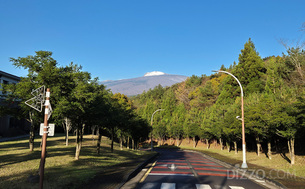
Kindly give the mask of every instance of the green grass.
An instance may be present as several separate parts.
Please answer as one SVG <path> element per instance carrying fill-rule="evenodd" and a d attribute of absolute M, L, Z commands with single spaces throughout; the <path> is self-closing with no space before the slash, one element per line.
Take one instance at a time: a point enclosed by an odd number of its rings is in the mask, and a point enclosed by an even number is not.
<path fill-rule="evenodd" d="M 118 144 L 115 143 L 113 154 L 110 151 L 110 141 L 103 136 L 101 150 L 99 156 L 96 152 L 96 139 L 94 142 L 91 135 L 86 135 L 84 138 L 79 160 L 74 160 L 75 150 L 75 137 L 70 137 L 69 146 L 65 146 L 64 136 L 54 137 L 48 137 L 47 142 L 47 156 L 45 165 L 44 184 L 44 189 L 53 188 L 76 188 L 89 181 L 97 174 L 101 172 L 107 167 L 114 166 L 141 158 L 151 156 L 151 152 L 127 150 L 128 149 L 120 150 Z M 39 183 L 30 183 L 27 178 L 31 175 L 37 175 L 39 167 L 41 155 L 40 146 L 41 138 L 38 139 L 35 139 L 35 147 L 33 152 L 30 152 L 28 146 L 28 139 L 24 139 L 0 143 L 0 188 L 39 188 Z"/>
<path fill-rule="evenodd" d="M 270 179 L 280 183 L 289 188 L 305 188 L 305 156 L 296 156 L 296 161 L 295 165 L 291 165 L 287 160 L 289 159 L 289 155 L 279 154 L 274 153 L 271 160 L 263 153 L 259 156 L 254 152 L 247 152 L 246 157 L 248 166 L 248 170 L 255 175 L 263 176 Z M 179 147 L 179 148 L 183 149 L 187 149 L 194 150 L 201 152 L 210 156 L 228 163 L 232 165 L 242 165 L 242 151 L 239 151 L 236 155 L 234 151 L 229 152 L 225 149 L 226 150 L 220 150 L 220 147 L 213 144 L 210 149 L 206 149 L 206 144 L 199 142 L 196 148 L 192 148 L 192 141 L 189 145 L 187 141 L 183 141 Z M 177 148 L 176 146 L 168 145 L 162 146 L 166 148 L 172 147 Z"/>

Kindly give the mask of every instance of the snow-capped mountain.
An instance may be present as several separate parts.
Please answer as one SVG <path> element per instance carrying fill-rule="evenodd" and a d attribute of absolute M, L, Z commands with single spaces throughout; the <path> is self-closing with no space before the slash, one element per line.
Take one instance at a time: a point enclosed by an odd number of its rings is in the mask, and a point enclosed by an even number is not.
<path fill-rule="evenodd" d="M 152 71 L 154 72 L 149 72 L 144 75 L 144 77 L 149 76 L 154 76 L 161 75 L 165 75 L 165 73 L 164 72 L 156 71 Z"/>
<path fill-rule="evenodd" d="M 143 92 L 153 88 L 160 84 L 160 85 L 164 87 L 173 85 L 174 84 L 182 82 L 186 80 L 187 76 L 177 75 L 168 74 L 158 71 L 152 71 L 154 72 L 149 72 L 144 75 L 144 76 L 136 78 L 111 81 L 103 81 L 99 83 L 104 85 L 114 93 L 120 93 L 124 94 L 128 96 L 132 96 L 143 93 Z"/>

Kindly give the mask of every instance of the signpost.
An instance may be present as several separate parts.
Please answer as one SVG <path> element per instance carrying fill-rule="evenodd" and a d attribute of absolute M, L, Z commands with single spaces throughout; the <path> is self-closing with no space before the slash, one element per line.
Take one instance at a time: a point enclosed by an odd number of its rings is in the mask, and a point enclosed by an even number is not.
<path fill-rule="evenodd" d="M 47 136 L 54 136 L 55 130 L 55 124 L 51 124 L 51 123 L 46 127 L 48 127 L 48 131 Z M 43 136 L 44 132 L 44 123 L 41 123 L 40 126 L 40 136 Z"/>
<path fill-rule="evenodd" d="M 40 112 L 42 111 L 42 107 L 45 100 L 45 86 L 41 86 L 41 87 L 36 89 L 31 92 L 31 93 L 34 97 L 26 101 L 25 104 L 26 104 L 36 110 Z"/>
<path fill-rule="evenodd" d="M 42 107 L 44 103 L 45 109 L 44 122 L 40 131 L 40 132 L 42 136 L 42 143 L 41 160 L 39 169 L 40 181 L 40 189 L 42 189 L 43 188 L 44 170 L 46 154 L 46 148 L 47 136 L 54 136 L 54 129 L 55 125 L 53 124 L 48 125 L 48 120 L 50 117 L 52 112 L 52 108 L 49 100 L 50 96 L 50 90 L 48 87 L 45 95 L 45 87 L 43 86 L 31 92 L 31 93 L 34 97 L 26 101 L 25 104 L 26 104 L 31 107 L 40 112 L 42 111 Z"/>
<path fill-rule="evenodd" d="M 50 93 L 50 89 L 48 88 L 46 93 L 45 108 L 44 125 L 43 135 L 42 140 L 42 147 L 41 156 L 40 169 L 39 174 L 40 172 L 40 189 L 44 188 L 43 187 L 44 171 L 44 170 L 46 154 L 46 144 L 47 140 L 48 126 L 48 119 L 49 109 L 50 101 L 49 103 Z"/>

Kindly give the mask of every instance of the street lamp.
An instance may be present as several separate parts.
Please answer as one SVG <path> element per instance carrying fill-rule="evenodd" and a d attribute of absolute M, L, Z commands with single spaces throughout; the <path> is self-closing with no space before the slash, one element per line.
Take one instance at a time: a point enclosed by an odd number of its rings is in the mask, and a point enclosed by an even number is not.
<path fill-rule="evenodd" d="M 237 117 L 236 118 L 241 120 L 242 122 L 242 141 L 243 157 L 243 162 L 241 166 L 241 168 L 248 168 L 246 161 L 246 152 L 245 135 L 244 118 L 244 109 L 243 105 L 244 107 L 243 98 L 243 89 L 241 84 L 239 80 L 232 74 L 226 71 L 219 70 L 217 71 L 212 70 L 212 72 L 218 72 L 218 73 L 220 72 L 225 73 L 233 77 L 238 83 L 240 87 L 241 91 L 241 106 L 242 116 L 241 118 Z"/>
<path fill-rule="evenodd" d="M 155 113 L 159 111 L 163 111 L 165 109 L 159 109 L 157 110 L 152 114 L 151 119 L 151 128 L 153 124 L 153 117 Z M 153 151 L 153 143 L 152 139 L 153 135 L 152 134 L 152 130 L 151 132 L 151 151 Z"/>

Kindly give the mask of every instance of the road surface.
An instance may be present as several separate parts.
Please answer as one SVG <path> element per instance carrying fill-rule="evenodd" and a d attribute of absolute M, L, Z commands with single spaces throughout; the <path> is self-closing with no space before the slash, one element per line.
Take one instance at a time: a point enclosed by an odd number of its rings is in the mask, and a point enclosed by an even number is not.
<path fill-rule="evenodd" d="M 236 170 L 231 170 L 206 158 L 199 153 L 179 150 L 168 150 L 164 149 L 162 150 L 158 150 L 160 154 L 159 158 L 154 163 L 150 169 L 149 169 L 136 187 L 136 189 L 262 189 L 263 187 L 242 175 L 238 174 Z"/>

